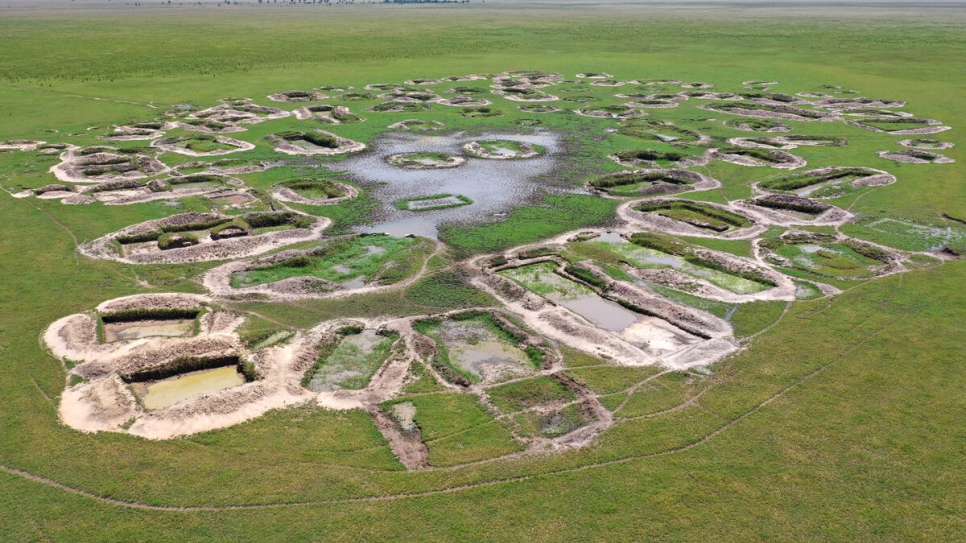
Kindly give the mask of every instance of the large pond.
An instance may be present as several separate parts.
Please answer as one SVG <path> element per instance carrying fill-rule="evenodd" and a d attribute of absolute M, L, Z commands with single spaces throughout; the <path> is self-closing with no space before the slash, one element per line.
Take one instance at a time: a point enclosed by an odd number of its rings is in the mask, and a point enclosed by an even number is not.
<path fill-rule="evenodd" d="M 436 239 L 438 225 L 457 222 L 480 222 L 487 221 L 531 200 L 548 187 L 535 179 L 552 171 L 561 145 L 557 136 L 549 131 L 530 135 L 486 133 L 472 136 L 462 133 L 446 136 L 403 133 L 392 133 L 373 142 L 374 151 L 340 162 L 337 167 L 345 170 L 361 181 L 380 183 L 371 192 L 381 203 L 377 219 L 370 225 L 358 229 L 363 232 L 383 232 L 398 236 L 412 234 Z M 386 162 L 386 157 L 399 153 L 434 152 L 462 155 L 462 144 L 479 140 L 501 140 L 524 141 L 544 147 L 546 152 L 534 158 L 502 160 L 471 158 L 462 166 L 445 169 L 412 170 L 396 167 Z M 462 195 L 474 201 L 471 205 L 428 211 L 410 211 L 397 209 L 393 203 L 399 200 L 437 194 Z"/>

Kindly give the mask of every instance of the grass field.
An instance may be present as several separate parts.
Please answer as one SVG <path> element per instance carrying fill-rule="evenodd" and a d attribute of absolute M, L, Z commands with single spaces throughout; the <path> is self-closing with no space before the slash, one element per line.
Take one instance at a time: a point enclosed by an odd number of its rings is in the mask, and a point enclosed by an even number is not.
<path fill-rule="evenodd" d="M 407 473 L 369 418 L 359 410 L 337 412 L 303 404 L 232 427 L 163 442 L 116 434 L 82 434 L 61 424 L 56 410 L 66 371 L 37 341 L 50 322 L 115 297 L 142 292 L 204 292 L 197 278 L 217 263 L 143 267 L 82 257 L 75 246 L 140 221 L 192 209 L 198 203 L 77 206 L 0 196 L 0 503 L 0 541 L 401 540 L 556 541 L 966 541 L 963 340 L 966 331 L 966 263 L 958 260 L 872 281 L 850 281 L 838 297 L 743 306 L 734 315 L 737 335 L 750 338 L 747 349 L 712 366 L 710 375 L 609 367 L 600 360 L 564 350 L 570 376 L 597 392 L 617 422 L 588 448 Z M 845 233 L 902 249 L 926 250 L 939 242 L 966 247 L 961 225 L 943 216 L 966 217 L 963 91 L 966 13 L 953 3 L 905 8 L 898 4 L 811 9 L 782 4 L 733 6 L 711 2 L 700 13 L 688 6 L 485 3 L 431 6 L 76 6 L 0 7 L 0 140 L 23 138 L 90 145 L 113 124 L 150 120 L 175 103 L 209 107 L 228 96 L 250 97 L 267 106 L 266 94 L 294 89 L 385 82 L 520 69 L 574 73 L 607 71 L 616 77 L 713 81 L 717 90 L 738 91 L 743 80 L 781 81 L 774 91 L 822 91 L 821 85 L 840 85 L 869 97 L 906 100 L 917 118 L 939 119 L 954 129 L 931 137 L 955 143 L 949 165 L 896 164 L 876 157 L 883 141 L 903 139 L 837 123 L 795 123 L 796 133 L 847 138 L 845 148 L 807 147 L 792 151 L 818 168 L 834 160 L 891 171 L 900 180 L 892 185 L 856 191 L 831 202 L 860 216 Z M 554 191 L 621 169 L 605 155 L 620 149 L 664 148 L 632 136 L 603 132 L 606 120 L 522 111 L 498 97 L 502 117 L 464 118 L 453 108 L 380 115 L 366 110 L 384 99 L 345 102 L 366 122 L 320 127 L 364 143 L 402 119 L 442 120 L 450 130 L 521 130 L 516 121 L 558 115 L 553 128 L 577 134 L 564 142 L 571 159 L 557 170 L 544 197 L 511 210 L 504 220 L 443 228 L 439 237 L 453 249 L 427 260 L 429 275 L 400 291 L 286 304 L 225 302 L 229 308 L 261 314 L 260 329 L 312 326 L 335 317 L 402 316 L 497 304 L 447 265 L 471 254 L 504 249 L 611 219 L 616 201 Z M 504 424 L 469 395 L 448 393 L 422 380 L 410 397 L 425 416 L 429 455 L 440 467 L 517 452 Z M 58 156 L 0 151 L 0 187 L 13 191 L 47 184 Z M 723 181 L 722 189 L 687 196 L 718 203 L 751 195 L 751 184 L 785 173 L 714 162 L 694 170 Z M 726 114 L 683 107 L 650 111 L 653 118 L 694 125 L 710 137 L 756 136 L 725 127 Z M 375 201 L 364 194 L 344 206 L 292 206 L 333 218 L 342 233 L 369 220 Z M 273 156 L 267 134 L 306 126 L 292 118 L 249 126 L 243 137 L 257 148 L 235 156 L 259 161 Z M 318 171 L 295 161 L 289 166 L 238 176 L 257 191 Z M 740 255 L 751 254 L 748 242 L 693 239 L 687 241 Z M 498 391 L 498 404 L 509 412 L 522 408 L 527 396 L 509 386 Z M 587 86 L 569 94 L 603 101 L 618 89 Z M 532 381 L 545 394 L 571 398 L 546 381 Z"/>

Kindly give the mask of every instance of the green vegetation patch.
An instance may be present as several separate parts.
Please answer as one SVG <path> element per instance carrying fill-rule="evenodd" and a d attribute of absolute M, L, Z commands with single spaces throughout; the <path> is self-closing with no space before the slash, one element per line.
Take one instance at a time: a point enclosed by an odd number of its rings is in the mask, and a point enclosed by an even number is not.
<path fill-rule="evenodd" d="M 679 127 L 670 122 L 646 118 L 635 118 L 622 122 L 616 133 L 644 140 L 656 141 L 668 143 L 673 142 L 697 142 L 700 138 L 700 134 L 692 130 Z"/>
<path fill-rule="evenodd" d="M 494 404 L 504 413 L 513 413 L 531 407 L 556 403 L 566 403 L 574 401 L 576 397 L 574 392 L 568 385 L 558 378 L 551 376 L 541 376 L 487 389 L 487 393 Z"/>
<path fill-rule="evenodd" d="M 314 131 L 284 131 L 275 134 L 276 137 L 291 143 L 305 142 L 318 147 L 334 149 L 339 147 L 339 140 L 335 137 L 331 135 Z"/>
<path fill-rule="evenodd" d="M 695 373 L 684 371 L 676 371 L 667 373 L 649 381 L 643 385 L 626 399 L 626 404 L 614 415 L 628 418 L 652 415 L 680 406 L 712 384 L 711 378 Z M 618 403 L 625 400 L 622 396 L 612 396 Z"/>
<path fill-rule="evenodd" d="M 492 108 L 488 106 L 482 106 L 480 107 L 466 107 L 461 109 L 459 114 L 463 117 L 468 118 L 477 118 L 498 117 L 503 116 L 503 112 L 495 108 Z"/>
<path fill-rule="evenodd" d="M 161 139 L 158 143 L 170 145 L 199 153 L 208 153 L 225 150 L 232 150 L 238 147 L 217 141 L 215 136 L 204 134 L 199 135 L 185 136 Z"/>
<path fill-rule="evenodd" d="M 924 128 L 939 124 L 934 121 L 927 119 L 908 117 L 879 116 L 879 117 L 864 118 L 849 122 L 857 126 L 871 128 L 886 132 L 892 132 Z"/>
<path fill-rule="evenodd" d="M 766 260 L 783 267 L 787 273 L 794 276 L 828 282 L 862 280 L 874 277 L 881 268 L 892 260 L 892 254 L 873 245 L 852 239 L 838 239 L 835 235 L 801 232 L 790 232 L 780 237 L 763 240 L 760 244 L 761 248 L 779 257 L 771 258 L 766 254 Z"/>
<path fill-rule="evenodd" d="M 341 198 L 347 195 L 342 188 L 330 180 L 305 177 L 281 182 L 277 185 L 287 188 L 306 198 L 321 200 Z"/>
<path fill-rule="evenodd" d="M 758 186 L 766 190 L 781 191 L 794 191 L 815 185 L 827 183 L 838 185 L 846 184 L 865 177 L 879 173 L 875 171 L 863 168 L 833 168 L 814 172 L 805 172 L 783 176 L 759 182 Z M 818 196 L 823 193 L 814 194 Z"/>
<path fill-rule="evenodd" d="M 774 281 L 758 271 L 741 267 L 736 268 L 711 259 L 699 256 L 696 251 L 702 247 L 685 243 L 669 236 L 653 233 L 635 233 L 630 238 L 630 242 L 607 242 L 595 241 L 572 243 L 567 248 L 577 256 L 591 258 L 616 266 L 629 266 L 639 269 L 653 269 L 672 268 L 739 294 L 748 294 L 761 291 L 777 285 Z"/>
<path fill-rule="evenodd" d="M 475 307 L 488 307 L 497 305 L 496 300 L 471 285 L 466 274 L 456 270 L 446 270 L 422 278 L 406 290 L 404 295 L 406 299 L 425 307 L 455 309 Z"/>
<path fill-rule="evenodd" d="M 613 155 L 623 162 L 647 161 L 665 164 L 676 162 L 681 160 L 687 156 L 679 152 L 658 151 L 651 149 L 644 149 L 642 150 L 625 150 L 619 151 Z"/>
<path fill-rule="evenodd" d="M 240 288 L 275 282 L 292 277 L 311 276 L 339 283 L 361 278 L 366 284 L 389 285 L 411 276 L 419 270 L 430 249 L 429 241 L 410 238 L 400 238 L 384 235 L 366 235 L 331 241 L 302 255 L 263 266 L 253 266 L 246 270 L 232 273 L 231 287 Z"/>
<path fill-rule="evenodd" d="M 189 232 L 185 232 L 183 233 L 166 233 L 160 236 L 157 241 L 159 249 L 163 250 L 186 247 L 199 244 L 199 239 L 197 235 Z"/>
<path fill-rule="evenodd" d="M 393 204 L 397 209 L 411 211 L 427 211 L 444 209 L 469 205 L 473 203 L 471 199 L 462 195 L 455 195 L 447 193 L 442 193 L 426 196 L 406 198 L 398 200 Z"/>
<path fill-rule="evenodd" d="M 918 251 L 934 251 L 949 248 L 960 254 L 966 254 L 966 227 L 956 220 L 942 224 L 889 217 L 871 213 L 860 216 L 853 222 L 845 225 L 841 228 L 843 233 L 883 244 L 903 250 Z"/>
<path fill-rule="evenodd" d="M 429 450 L 429 464 L 435 466 L 451 466 L 501 456 L 522 450 L 522 445 L 514 440 L 511 433 L 482 406 L 474 395 L 446 393 L 410 397 L 385 403 L 382 407 L 391 413 L 393 404 L 405 401 L 411 402 L 416 408 L 413 420 L 421 431 L 423 440 Z"/>
<path fill-rule="evenodd" d="M 734 334 L 736 338 L 746 337 L 758 332 L 775 323 L 789 303 L 781 301 L 755 301 L 738 305 L 731 319 L 734 329 Z"/>
<path fill-rule="evenodd" d="M 580 195 L 555 195 L 545 197 L 543 205 L 522 206 L 510 211 L 505 220 L 477 225 L 447 224 L 439 227 L 440 240 L 454 247 L 460 252 L 469 254 L 501 250 L 551 237 L 557 234 L 582 227 L 605 224 L 613 220 L 614 210 L 619 202 L 592 196 Z"/>
<path fill-rule="evenodd" d="M 634 209 L 643 213 L 653 213 L 703 229 L 721 233 L 734 229 L 750 227 L 752 223 L 748 218 L 733 212 L 703 203 L 686 200 L 655 200 L 635 205 Z"/>
<path fill-rule="evenodd" d="M 663 371 L 661 366 L 653 366 L 631 367 L 605 366 L 578 368 L 567 370 L 566 375 L 583 384 L 598 395 L 607 395 L 625 390 Z"/>
<path fill-rule="evenodd" d="M 518 414 L 513 417 L 518 432 L 523 435 L 550 438 L 559 437 L 588 424 L 592 421 L 585 408 L 580 404 L 571 404 L 558 409 L 534 411 Z"/>

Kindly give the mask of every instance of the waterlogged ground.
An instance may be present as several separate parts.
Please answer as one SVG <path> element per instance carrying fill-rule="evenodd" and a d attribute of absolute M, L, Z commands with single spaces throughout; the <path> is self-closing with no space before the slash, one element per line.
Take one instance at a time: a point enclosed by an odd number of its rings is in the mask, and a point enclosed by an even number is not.
<path fill-rule="evenodd" d="M 521 350 L 512 345 L 484 319 L 454 321 L 446 320 L 430 331 L 430 335 L 442 342 L 447 351 L 450 362 L 456 367 L 486 382 L 494 382 L 529 375 L 532 370 L 532 364 Z"/>
<path fill-rule="evenodd" d="M 401 258 L 406 261 L 417 256 L 411 251 L 406 251 L 419 243 L 416 239 L 381 236 L 357 237 L 338 245 L 338 250 L 326 256 L 313 258 L 309 265 L 295 266 L 287 266 L 279 265 L 261 269 L 237 272 L 232 275 L 231 283 L 233 287 L 239 288 L 274 282 L 292 277 L 305 276 L 313 276 L 339 283 L 348 288 L 361 288 L 395 258 Z"/>
<path fill-rule="evenodd" d="M 651 269 L 672 268 L 698 278 L 704 279 L 715 285 L 726 289 L 737 294 L 751 294 L 765 290 L 769 287 L 760 283 L 715 270 L 691 264 L 683 258 L 633 244 L 627 241 L 622 240 L 613 242 L 588 242 L 589 245 L 600 248 L 619 255 L 625 261 L 640 269 Z"/>
<path fill-rule="evenodd" d="M 341 162 L 338 166 L 363 181 L 382 184 L 375 187 L 371 192 L 381 203 L 377 220 L 359 230 L 363 232 L 383 232 L 399 236 L 412 234 L 436 239 L 438 225 L 456 222 L 485 222 L 529 201 L 544 189 L 536 178 L 552 171 L 556 163 L 555 154 L 562 148 L 557 135 L 549 131 L 533 135 L 501 134 L 491 133 L 473 136 L 462 134 L 446 136 L 400 133 L 393 133 L 372 142 L 373 152 Z M 547 152 L 534 158 L 515 160 L 493 160 L 469 158 L 463 166 L 439 170 L 406 170 L 387 164 L 386 157 L 394 154 L 424 152 L 462 154 L 462 144 L 479 139 L 524 141 L 542 146 Z M 396 209 L 392 203 L 405 198 L 414 198 L 434 194 L 459 194 L 469 198 L 473 204 L 456 208 L 415 212 Z"/>
<path fill-rule="evenodd" d="M 366 387 L 372 377 L 386 359 L 394 338 L 378 335 L 374 329 L 367 329 L 358 334 L 348 336 L 327 356 L 310 381 L 308 388 L 315 392 L 322 392 L 346 389 L 361 389 Z"/>

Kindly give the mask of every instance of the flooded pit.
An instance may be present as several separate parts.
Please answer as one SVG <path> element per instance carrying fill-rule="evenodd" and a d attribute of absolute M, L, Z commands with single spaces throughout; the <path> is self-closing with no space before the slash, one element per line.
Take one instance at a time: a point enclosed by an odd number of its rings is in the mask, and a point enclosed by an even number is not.
<path fill-rule="evenodd" d="M 587 287 L 564 278 L 553 272 L 557 264 L 543 263 L 500 271 L 500 274 L 517 282 L 527 289 L 571 310 L 602 330 L 610 331 L 629 343 L 644 348 L 658 355 L 674 351 L 684 346 L 702 341 L 700 337 L 689 333 L 662 319 L 634 312 L 611 300 L 603 298 Z"/>
<path fill-rule="evenodd" d="M 151 382 L 137 383 L 132 385 L 146 409 L 153 410 L 162 409 L 194 396 L 210 392 L 214 392 L 234 387 L 245 383 L 245 378 L 238 370 L 236 365 L 190 372 L 166 379 Z"/>
<path fill-rule="evenodd" d="M 165 337 L 190 337 L 194 334 L 195 322 L 193 318 L 183 320 L 148 320 L 129 322 L 122 322 L 104 323 L 103 328 L 105 342 L 140 339 L 139 338 L 160 336 Z"/>

